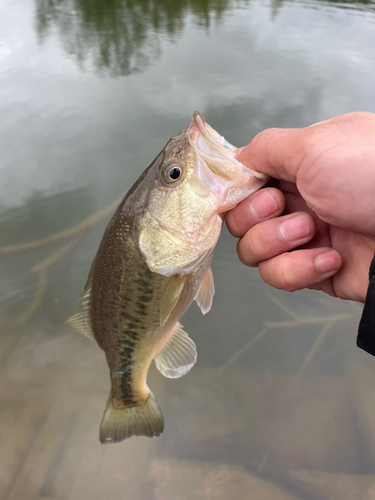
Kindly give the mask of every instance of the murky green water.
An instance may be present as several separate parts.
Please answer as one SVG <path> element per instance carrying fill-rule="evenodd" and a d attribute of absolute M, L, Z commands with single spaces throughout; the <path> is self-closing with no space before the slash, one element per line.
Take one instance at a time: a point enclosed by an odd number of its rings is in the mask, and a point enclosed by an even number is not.
<path fill-rule="evenodd" d="M 199 359 L 194 370 L 181 380 L 166 380 L 153 369 L 148 380 L 164 411 L 167 429 L 159 439 L 134 438 L 116 446 L 100 446 L 97 432 L 110 386 L 103 354 L 94 344 L 61 326 L 65 319 L 78 310 L 78 298 L 104 229 L 114 207 L 108 207 L 127 190 L 172 134 L 186 127 L 195 109 L 234 145 L 243 145 L 264 127 L 300 127 L 342 113 L 356 110 L 375 111 L 375 2 L 215 0 L 1 0 L 0 5 L 0 260 L 1 277 L 0 314 L 0 500 L 109 498 L 113 500 L 225 499 L 375 499 L 375 400 L 373 396 L 375 361 L 354 347 L 360 306 L 335 300 L 315 292 L 282 293 L 263 285 L 255 270 L 246 269 L 236 260 L 235 241 L 224 230 L 213 263 L 216 291 L 212 312 L 204 318 L 194 304 L 182 320 L 198 347 Z"/>

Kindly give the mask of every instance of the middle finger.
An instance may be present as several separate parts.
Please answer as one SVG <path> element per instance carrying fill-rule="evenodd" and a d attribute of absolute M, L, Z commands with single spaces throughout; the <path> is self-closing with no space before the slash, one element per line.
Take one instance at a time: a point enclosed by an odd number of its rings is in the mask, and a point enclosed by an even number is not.
<path fill-rule="evenodd" d="M 264 221 L 252 227 L 238 243 L 237 248 L 237 252 L 240 259 L 244 264 L 255 268 L 259 262 L 272 258 L 280 254 L 294 249 L 306 243 L 312 239 L 316 230 L 316 223 L 314 218 L 309 214 L 305 212 L 297 212 L 295 213 Z"/>

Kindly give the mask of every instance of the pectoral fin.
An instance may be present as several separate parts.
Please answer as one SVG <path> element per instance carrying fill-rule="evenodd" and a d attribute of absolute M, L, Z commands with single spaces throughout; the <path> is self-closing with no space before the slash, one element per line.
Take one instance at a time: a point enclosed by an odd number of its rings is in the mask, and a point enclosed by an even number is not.
<path fill-rule="evenodd" d="M 163 293 L 161 298 L 160 311 L 160 327 L 162 328 L 168 319 L 172 312 L 180 296 L 186 281 L 188 275 L 178 274 L 170 278 L 168 283 Z"/>
<path fill-rule="evenodd" d="M 174 333 L 155 359 L 155 363 L 159 371 L 165 376 L 169 378 L 179 378 L 188 372 L 195 364 L 197 357 L 197 350 L 194 342 L 184 330 L 178 322 Z"/>
<path fill-rule="evenodd" d="M 211 309 L 213 298 L 215 291 L 212 270 L 210 266 L 202 281 L 199 289 L 195 299 L 203 314 L 206 314 Z"/>

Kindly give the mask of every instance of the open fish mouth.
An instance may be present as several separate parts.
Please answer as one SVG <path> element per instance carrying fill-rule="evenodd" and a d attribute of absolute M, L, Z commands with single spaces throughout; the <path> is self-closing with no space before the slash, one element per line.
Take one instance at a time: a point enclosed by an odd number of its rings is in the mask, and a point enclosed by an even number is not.
<path fill-rule="evenodd" d="M 197 110 L 193 115 L 188 131 L 190 142 L 200 150 L 211 154 L 215 151 L 217 155 L 218 153 L 228 155 L 232 158 L 234 157 L 234 153 L 237 148 L 231 144 L 223 137 L 214 130 L 210 125 L 206 123 L 204 119 L 200 113 Z"/>
<path fill-rule="evenodd" d="M 191 145 L 198 157 L 200 157 L 214 174 L 223 180 L 238 183 L 246 184 L 246 178 L 251 172 L 251 176 L 265 182 L 269 178 L 260 172 L 251 171 L 245 167 L 235 158 L 235 151 L 238 149 L 230 143 L 210 126 L 205 121 L 200 113 L 196 111 L 193 115 L 191 122 L 186 131 Z"/>
<path fill-rule="evenodd" d="M 195 152 L 198 158 L 200 158 L 214 175 L 226 181 L 234 181 L 239 175 L 243 168 L 234 157 L 235 146 L 229 143 L 211 127 L 205 121 L 199 112 L 194 112 L 191 122 L 187 130 L 189 141 Z"/>

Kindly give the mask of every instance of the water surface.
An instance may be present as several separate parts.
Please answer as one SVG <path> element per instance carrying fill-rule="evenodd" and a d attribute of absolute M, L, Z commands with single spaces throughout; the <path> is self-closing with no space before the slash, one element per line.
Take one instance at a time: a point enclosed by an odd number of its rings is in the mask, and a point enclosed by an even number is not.
<path fill-rule="evenodd" d="M 2 0 L 0 7 L 0 231 L 1 272 L 0 399 L 0 500 L 101 498 L 141 500 L 248 498 L 273 499 L 371 499 L 375 493 L 375 441 L 373 385 L 374 361 L 355 347 L 356 330 L 361 307 L 306 290 L 290 294 L 269 289 L 259 278 L 256 270 L 244 268 L 236 259 L 235 240 L 224 230 L 212 263 L 216 287 L 213 309 L 205 318 L 194 304 L 181 321 L 198 346 L 198 365 L 181 380 L 166 380 L 153 368 L 148 381 L 164 411 L 167 429 L 159 440 L 133 439 L 115 446 L 100 446 L 97 432 L 109 389 L 107 369 L 103 354 L 94 344 L 61 326 L 64 320 L 78 310 L 78 299 L 103 232 L 116 203 L 171 136 L 186 127 L 195 109 L 232 143 L 241 146 L 266 127 L 299 127 L 343 113 L 358 110 L 375 112 L 375 2 L 365 1 L 153 0 Z"/>

